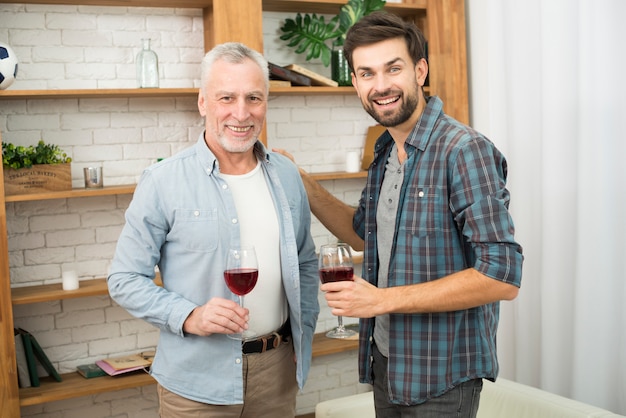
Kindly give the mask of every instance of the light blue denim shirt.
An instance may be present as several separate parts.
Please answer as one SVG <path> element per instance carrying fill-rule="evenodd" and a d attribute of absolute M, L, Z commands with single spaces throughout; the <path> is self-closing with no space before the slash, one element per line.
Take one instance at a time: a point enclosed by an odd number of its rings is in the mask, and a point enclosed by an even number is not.
<path fill-rule="evenodd" d="M 121 306 L 160 329 L 158 348 L 151 370 L 152 376 L 165 388 L 186 398 L 210 404 L 237 404 L 243 402 L 242 359 L 241 343 L 220 334 L 203 337 L 183 333 L 182 326 L 191 311 L 214 297 L 236 299 L 224 283 L 223 275 L 226 250 L 240 240 L 236 209 L 228 186 L 219 175 L 218 162 L 201 137 L 195 145 L 146 169 L 140 180 L 126 214 L 126 223 L 118 242 L 108 281 L 110 296 Z M 266 151 L 261 142 L 256 142 L 255 152 L 261 164 L 276 209 L 280 230 L 280 254 L 283 286 L 287 297 L 297 365 L 297 382 L 302 389 L 311 364 L 313 336 L 319 311 L 318 296 L 319 283 L 314 243 L 310 233 L 311 215 L 306 193 L 296 166 L 284 156 Z M 153 281 L 157 264 L 162 278 L 163 287 L 156 286 Z"/>

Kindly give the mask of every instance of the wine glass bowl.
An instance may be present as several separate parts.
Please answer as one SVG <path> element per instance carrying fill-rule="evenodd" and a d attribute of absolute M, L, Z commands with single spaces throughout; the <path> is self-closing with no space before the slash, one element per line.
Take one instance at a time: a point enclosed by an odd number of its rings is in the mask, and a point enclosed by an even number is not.
<path fill-rule="evenodd" d="M 229 248 L 226 265 L 224 273 L 224 279 L 227 286 L 231 292 L 238 296 L 240 306 L 244 308 L 244 296 L 252 291 L 257 282 L 258 276 L 258 264 L 255 250 L 253 246 L 243 246 L 239 248 Z M 246 330 L 242 333 L 234 334 L 228 334 L 229 337 L 236 339 L 246 339 L 255 336 L 254 332 L 250 330 Z"/>
<path fill-rule="evenodd" d="M 341 281 L 353 281 L 354 269 L 350 248 L 346 243 L 337 243 L 322 245 L 319 252 L 318 267 L 320 279 L 322 283 L 336 282 Z M 338 326 L 332 330 L 327 332 L 326 336 L 330 338 L 346 338 L 351 337 L 357 334 L 356 332 L 345 328 L 343 324 L 342 317 L 338 315 Z"/>

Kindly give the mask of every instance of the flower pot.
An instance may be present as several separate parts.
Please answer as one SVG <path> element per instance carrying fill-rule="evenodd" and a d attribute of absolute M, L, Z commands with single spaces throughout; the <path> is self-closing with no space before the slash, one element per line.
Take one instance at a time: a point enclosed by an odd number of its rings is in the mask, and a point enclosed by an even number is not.
<path fill-rule="evenodd" d="M 348 63 L 344 56 L 342 49 L 334 49 L 331 53 L 331 78 L 338 83 L 339 86 L 352 86 L 350 69 L 349 68 Z"/>
<path fill-rule="evenodd" d="M 4 166 L 4 179 L 5 195 L 30 194 L 51 191 L 56 191 L 71 190 L 72 186 L 71 179 L 71 163 L 65 163 L 61 164 L 46 164 L 34 165 L 29 168 L 14 169 Z"/>

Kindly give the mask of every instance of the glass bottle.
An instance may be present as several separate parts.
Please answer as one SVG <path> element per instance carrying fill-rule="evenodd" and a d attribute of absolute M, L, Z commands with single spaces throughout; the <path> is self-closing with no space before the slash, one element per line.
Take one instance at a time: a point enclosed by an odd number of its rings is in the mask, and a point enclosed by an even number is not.
<path fill-rule="evenodd" d="M 332 49 L 331 56 L 331 76 L 332 80 L 337 81 L 339 86 L 352 86 L 351 74 L 350 69 L 344 55 L 341 47 L 337 47 Z"/>
<path fill-rule="evenodd" d="M 157 54 L 150 49 L 150 38 L 146 39 L 142 39 L 142 50 L 137 55 L 136 62 L 137 78 L 138 88 L 158 88 L 159 86 L 158 59 Z"/>

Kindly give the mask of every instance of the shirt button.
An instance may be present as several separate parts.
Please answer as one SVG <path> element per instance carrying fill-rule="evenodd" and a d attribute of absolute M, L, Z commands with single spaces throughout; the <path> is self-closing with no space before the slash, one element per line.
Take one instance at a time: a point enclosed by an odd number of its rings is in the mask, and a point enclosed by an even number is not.
<path fill-rule="evenodd" d="M 388 203 L 391 204 L 392 203 L 392 199 L 388 199 Z"/>
<path fill-rule="evenodd" d="M 194 216 L 197 217 L 199 216 L 200 212 L 197 210 L 194 211 Z"/>
<path fill-rule="evenodd" d="M 424 192 L 423 191 L 419 191 L 418 194 L 418 195 L 420 198 L 424 196 Z"/>
<path fill-rule="evenodd" d="M 222 189 L 226 190 L 228 187 L 228 185 L 227 184 L 223 184 L 222 187 Z"/>
<path fill-rule="evenodd" d="M 234 224 L 236 224 L 238 222 L 237 218 L 234 218 L 230 221 Z"/>
<path fill-rule="evenodd" d="M 240 364 L 241 362 L 241 358 L 238 358 L 235 360 L 236 364 Z"/>

